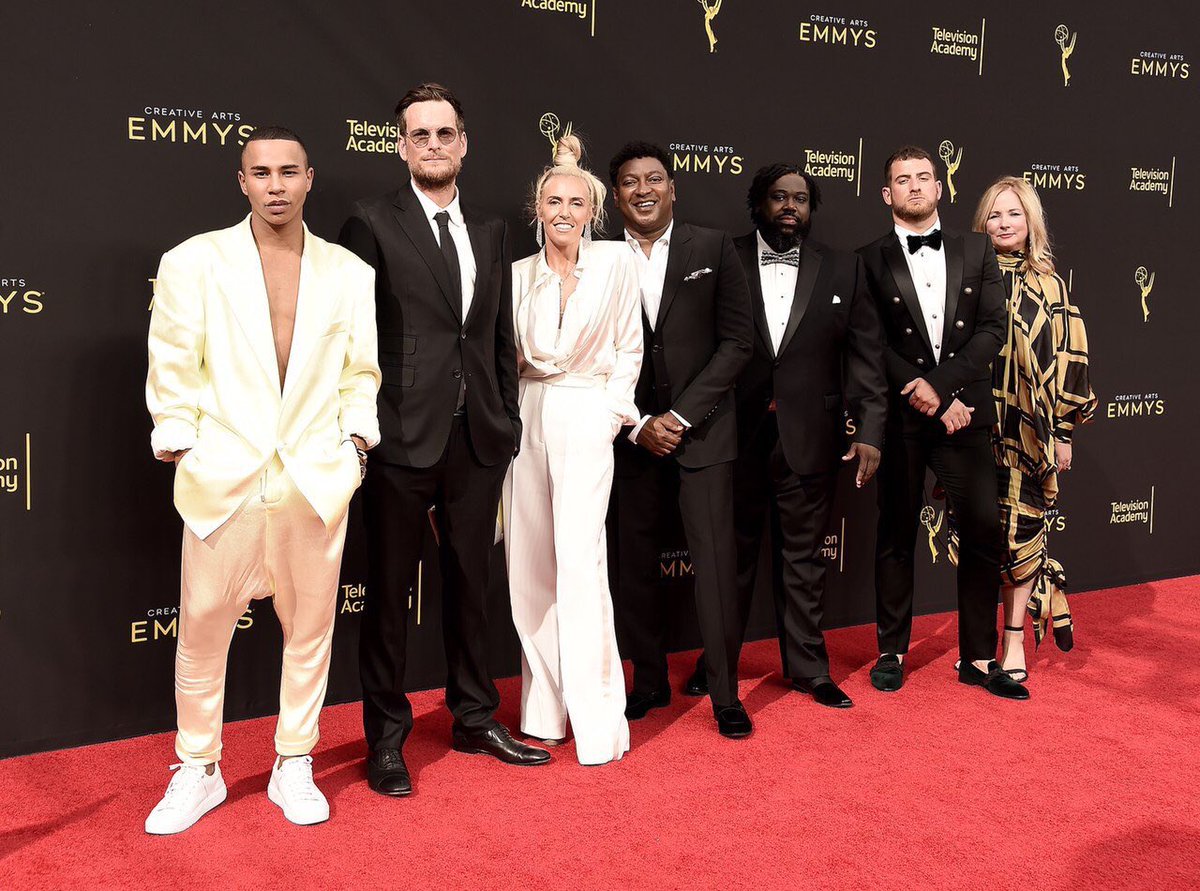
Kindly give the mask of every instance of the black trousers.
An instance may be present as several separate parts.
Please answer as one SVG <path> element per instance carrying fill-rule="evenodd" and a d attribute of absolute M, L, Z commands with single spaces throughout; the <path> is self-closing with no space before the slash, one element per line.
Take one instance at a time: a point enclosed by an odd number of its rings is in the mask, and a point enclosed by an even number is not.
<path fill-rule="evenodd" d="M 631 658 L 634 668 L 633 692 L 645 693 L 669 689 L 665 636 L 667 623 L 665 598 L 660 579 L 658 534 L 664 512 L 678 505 L 694 570 L 695 603 L 703 645 L 708 655 L 709 691 L 715 709 L 737 703 L 737 665 L 740 648 L 740 625 L 736 587 L 736 551 L 733 518 L 732 461 L 698 469 L 684 468 L 671 458 L 655 458 L 642 450 L 636 452 L 618 447 L 615 492 L 619 559 L 615 608 L 625 658 Z"/>
<path fill-rule="evenodd" d="M 439 532 L 443 631 L 447 667 L 446 700 L 456 727 L 471 731 L 491 729 L 500 698 L 489 672 L 486 602 L 498 504 L 507 462 L 488 467 L 479 462 L 470 446 L 466 418 L 456 417 L 442 458 L 429 469 L 371 463 L 362 490 L 368 554 L 367 592 L 360 638 L 360 674 L 363 690 L 364 731 L 369 748 L 401 748 L 413 725 L 412 709 L 404 690 L 409 589 L 414 585 L 428 527 L 427 510 L 433 504 Z"/>
<path fill-rule="evenodd" d="M 927 468 L 932 469 L 945 491 L 949 508 L 953 511 L 960 539 L 960 554 L 957 575 L 960 658 L 971 661 L 995 658 L 997 646 L 996 610 L 1000 580 L 1000 563 L 1004 545 L 999 515 L 995 466 L 988 429 L 967 429 L 948 436 L 939 422 L 913 430 L 889 429 L 879 473 L 879 516 L 876 553 L 876 596 L 878 644 L 881 653 L 905 654 L 909 648 L 913 611 L 914 555 Z"/>

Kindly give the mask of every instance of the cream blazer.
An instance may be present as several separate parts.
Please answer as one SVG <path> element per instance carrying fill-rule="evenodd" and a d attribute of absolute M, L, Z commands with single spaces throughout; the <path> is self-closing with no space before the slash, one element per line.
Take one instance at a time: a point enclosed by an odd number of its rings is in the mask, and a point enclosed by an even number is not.
<path fill-rule="evenodd" d="M 361 436 L 370 448 L 380 441 L 375 402 L 380 384 L 374 301 L 374 270 L 350 252 L 305 230 L 294 332 L 286 380 L 281 390 L 263 270 L 248 216 L 236 226 L 195 236 L 163 255 L 159 268 L 148 338 L 149 365 L 145 398 L 154 423 L 150 444 L 156 456 L 190 448 L 175 469 L 174 504 L 188 527 L 202 539 L 220 527 L 257 488 L 262 471 L 278 453 L 292 480 L 329 529 L 339 523 L 361 479 L 351 433 Z"/>

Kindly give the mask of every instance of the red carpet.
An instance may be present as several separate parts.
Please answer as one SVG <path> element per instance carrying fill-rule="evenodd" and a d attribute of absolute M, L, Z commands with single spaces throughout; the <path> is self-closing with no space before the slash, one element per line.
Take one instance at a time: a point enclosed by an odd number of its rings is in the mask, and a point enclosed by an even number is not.
<path fill-rule="evenodd" d="M 849 712 L 824 709 L 782 686 L 774 642 L 751 644 L 743 655 L 742 698 L 756 721 L 756 734 L 742 743 L 718 737 L 707 704 L 682 697 L 633 726 L 633 749 L 622 763 L 582 769 L 564 745 L 549 768 L 522 769 L 448 751 L 449 719 L 437 691 L 415 696 L 416 726 L 405 752 L 418 788 L 412 799 L 393 801 L 374 795 L 365 786 L 358 705 L 326 709 L 314 766 L 334 811 L 330 823 L 308 829 L 289 825 L 264 794 L 272 756 L 272 720 L 256 720 L 227 726 L 225 770 L 230 799 L 182 836 L 150 839 L 141 824 L 169 780 L 170 734 L 0 762 L 0 889 L 145 887 L 430 888 L 890 888 L 1200 888 L 1200 758 L 1196 753 L 1200 724 L 1200 577 L 1088 593 L 1073 598 L 1078 645 L 1067 655 L 1048 644 L 1032 659 L 1031 701 L 1012 704 L 959 684 L 953 675 L 955 620 L 942 614 L 917 620 L 905 689 L 889 697 L 871 690 L 867 673 L 875 655 L 873 628 L 859 627 L 829 634 L 835 676 L 857 703 Z M 515 726 L 518 683 L 505 681 L 501 718 Z M 674 660 L 674 683 L 681 683 L 691 660 Z"/>

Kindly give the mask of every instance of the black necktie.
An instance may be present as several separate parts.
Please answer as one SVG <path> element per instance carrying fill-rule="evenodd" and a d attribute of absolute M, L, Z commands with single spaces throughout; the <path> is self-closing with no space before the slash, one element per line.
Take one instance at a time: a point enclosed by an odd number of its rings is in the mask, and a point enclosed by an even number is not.
<path fill-rule="evenodd" d="M 454 240 L 449 230 L 449 213 L 443 210 L 435 213 L 434 218 L 438 225 L 439 237 L 441 252 L 447 265 L 447 270 L 451 287 L 453 304 L 458 308 L 460 320 L 462 320 L 462 297 L 461 270 L 457 251 Z"/>
<path fill-rule="evenodd" d="M 910 254 L 914 254 L 924 246 L 928 246 L 934 250 L 940 250 L 942 245 L 942 231 L 938 229 L 926 235 L 907 235 L 907 240 L 908 250 Z"/>

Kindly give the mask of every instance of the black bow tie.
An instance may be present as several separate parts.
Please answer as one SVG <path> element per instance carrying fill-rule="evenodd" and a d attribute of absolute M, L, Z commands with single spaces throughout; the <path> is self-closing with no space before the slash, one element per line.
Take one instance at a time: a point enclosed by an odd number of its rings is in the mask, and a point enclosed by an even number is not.
<path fill-rule="evenodd" d="M 940 250 L 942 245 L 942 231 L 938 229 L 926 235 L 907 235 L 907 240 L 908 250 L 910 254 L 914 254 L 924 246 L 928 246 L 934 250 Z"/>

